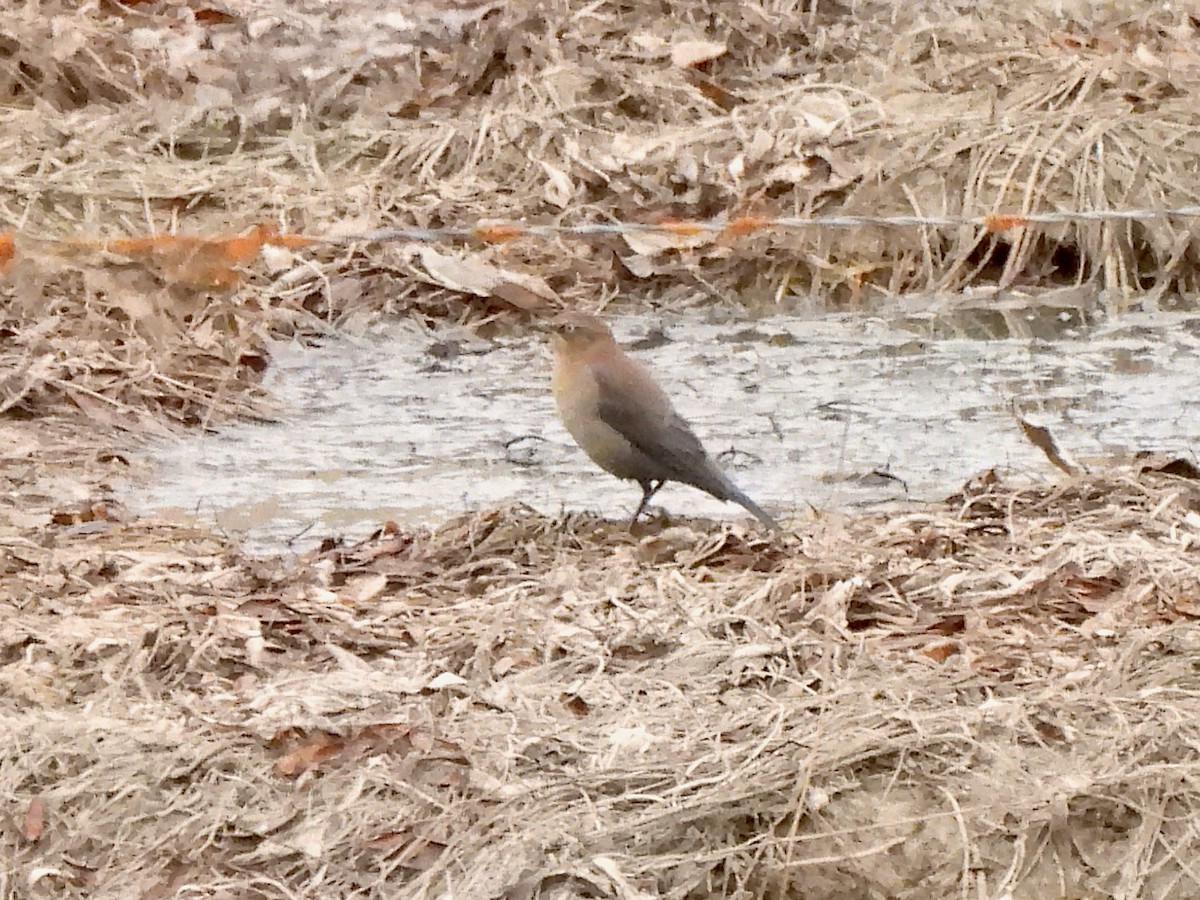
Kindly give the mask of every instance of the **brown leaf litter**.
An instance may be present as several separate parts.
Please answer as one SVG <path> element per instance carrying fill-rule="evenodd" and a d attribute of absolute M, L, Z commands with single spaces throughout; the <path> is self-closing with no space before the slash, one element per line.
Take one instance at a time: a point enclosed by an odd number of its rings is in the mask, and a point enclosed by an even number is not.
<path fill-rule="evenodd" d="M 1064 879 L 1081 895 L 1160 895 L 1191 880 L 1197 740 L 1195 655 L 1200 651 L 1200 483 L 1173 475 L 1131 470 L 1030 487 L 982 476 L 956 496 L 909 513 L 810 517 L 777 538 L 694 520 L 639 531 L 581 514 L 556 521 L 518 508 L 457 517 L 431 530 L 390 529 L 356 546 L 330 545 L 290 562 L 247 560 L 220 536 L 133 519 L 54 520 L 55 465 L 32 454 L 3 466 L 22 511 L 46 510 L 37 521 L 3 525 L 0 590 L 4 612 L 0 714 L 12 748 L 0 777 L 17 829 L 2 838 L 10 872 L 33 894 L 152 895 L 164 885 L 190 883 L 244 895 L 289 896 L 302 885 L 321 895 L 560 896 L 563 890 L 622 895 L 948 895 L 970 881 L 1019 896 L 1045 895 Z M 103 500 L 105 467 L 97 463 L 91 495 Z"/>
<path fill-rule="evenodd" d="M 119 502 L 138 438 L 274 412 L 261 382 L 273 340 L 354 331 L 381 314 L 518 329 L 543 303 L 685 309 L 720 300 L 752 311 L 857 302 L 914 290 L 995 313 L 1019 286 L 1058 287 L 1072 313 L 1188 301 L 1200 269 L 1188 222 L 1082 222 L 1036 229 L 1020 217 L 1041 209 L 1171 207 L 1195 202 L 1195 17 L 1168 5 L 1048 11 L 1045 4 L 668 2 L 664 5 L 457 2 L 336 5 L 255 0 L 79 4 L 27 0 L 0 9 L 0 167 L 0 731 L 0 894 L 22 897 L 1082 897 L 1199 897 L 1200 489 L 1191 460 L 1156 455 L 1028 485 L 985 472 L 947 501 L 866 514 L 808 513 L 777 539 L 697 519 L 637 531 L 580 513 L 554 520 L 518 506 L 452 518 L 432 529 L 386 528 L 373 540 L 290 558 L 249 559 L 222 534 L 133 515 Z M 762 217 L 815 213 L 993 215 L 992 226 L 761 233 Z M 538 241 L 488 222 L 680 222 L 665 240 Z M 474 228 L 482 240 L 455 247 L 348 242 L 306 249 L 268 235 L 357 235 L 394 226 Z M 717 241 L 690 233 L 686 220 L 724 215 L 732 225 Z M 64 257 L 61 241 L 87 238 L 88 252 Z M 1070 467 L 1046 429 L 1030 432 Z M 1002 307 L 1013 335 L 1025 311 Z"/>

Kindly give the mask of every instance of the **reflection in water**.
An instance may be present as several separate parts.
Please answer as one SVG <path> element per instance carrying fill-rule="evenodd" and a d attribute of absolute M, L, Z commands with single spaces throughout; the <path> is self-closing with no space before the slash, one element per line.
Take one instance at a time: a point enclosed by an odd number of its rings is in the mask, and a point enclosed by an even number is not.
<path fill-rule="evenodd" d="M 1200 432 L 1197 316 L 1138 314 L 1092 328 L 1079 325 L 1079 314 L 1057 314 L 1058 339 L 949 337 L 975 328 L 949 328 L 936 316 L 889 321 L 861 316 L 788 317 L 703 323 L 664 316 L 612 318 L 617 337 L 628 347 L 662 324 L 671 340 L 641 352 L 700 436 L 739 484 L 764 507 L 783 516 L 807 505 L 836 508 L 904 498 L 930 499 L 948 494 L 974 473 L 990 466 L 1011 467 L 1023 478 L 1055 477 L 1040 453 L 1024 441 L 1009 412 L 1014 399 L 1077 457 L 1137 447 L 1188 451 Z M 214 518 L 227 531 L 246 534 L 252 546 L 268 547 L 311 528 L 302 544 L 332 532 L 362 536 L 383 520 L 435 521 L 459 511 L 522 501 L 546 513 L 588 509 L 623 518 L 636 506 L 639 489 L 597 470 L 572 443 L 557 420 L 548 388 L 549 355 L 538 337 L 436 339 L 402 323 L 369 338 L 342 338 L 315 349 L 280 345 L 268 383 L 280 399 L 281 425 L 240 425 L 154 449 L 155 477 L 132 502 L 139 507 Z M 685 486 L 669 485 L 655 501 L 674 513 L 743 518 L 742 511 Z M 1030 315 L 1031 333 L 1047 333 L 1043 311 Z"/>

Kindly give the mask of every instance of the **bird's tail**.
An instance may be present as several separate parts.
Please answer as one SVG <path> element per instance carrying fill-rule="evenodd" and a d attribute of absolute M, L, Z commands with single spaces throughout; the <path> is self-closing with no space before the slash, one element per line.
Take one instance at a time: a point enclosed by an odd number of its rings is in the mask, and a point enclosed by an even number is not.
<path fill-rule="evenodd" d="M 774 531 L 780 531 L 781 527 L 778 522 L 741 491 L 735 488 L 729 491 L 727 499 L 738 504 L 752 514 L 767 528 Z"/>

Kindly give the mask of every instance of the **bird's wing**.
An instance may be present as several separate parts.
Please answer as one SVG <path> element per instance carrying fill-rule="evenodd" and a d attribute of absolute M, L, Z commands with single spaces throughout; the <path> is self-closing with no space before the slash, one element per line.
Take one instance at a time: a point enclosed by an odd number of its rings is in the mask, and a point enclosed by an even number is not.
<path fill-rule="evenodd" d="M 662 468 L 662 478 L 690 484 L 724 499 L 730 486 L 686 421 L 674 410 L 668 399 L 655 388 L 655 395 L 650 396 L 629 387 L 629 381 L 618 379 L 598 369 L 593 371 L 598 390 L 597 413 L 602 421 L 620 434 L 641 453 Z"/>

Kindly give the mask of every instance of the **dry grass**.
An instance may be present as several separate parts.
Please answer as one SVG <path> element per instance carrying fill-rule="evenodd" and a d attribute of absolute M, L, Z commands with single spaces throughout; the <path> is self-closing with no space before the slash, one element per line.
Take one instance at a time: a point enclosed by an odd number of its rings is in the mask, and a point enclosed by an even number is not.
<path fill-rule="evenodd" d="M 227 242 L 103 243 L 143 234 L 236 235 L 264 222 L 284 233 L 352 234 L 387 226 L 818 212 L 980 213 L 1196 203 L 1196 20 L 1182 5 L 1088 4 L 1054 18 L 1038 4 L 758 2 L 407 4 L 399 11 L 275 2 L 26 3 L 0 9 L 0 217 L 19 234 L 0 248 L 0 722 L 0 897 L 481 897 L 1200 897 L 1198 835 L 1200 492 L 1194 479 L 1129 469 L 1028 488 L 983 477 L 947 503 L 893 515 L 815 515 L 775 542 L 696 520 L 635 536 L 586 516 L 553 521 L 510 508 L 292 560 L 248 560 L 220 536 L 132 517 L 118 503 L 129 431 L 200 426 L 270 410 L 259 384 L 272 336 L 322 334 L 391 313 L 509 328 L 513 293 L 454 289 L 445 265 L 412 245 L 270 246 L 249 257 Z M 1114 309 L 1194 293 L 1199 250 L 1185 222 L 1090 224 L 998 234 L 923 229 L 775 234 L 690 248 L 624 240 L 466 248 L 468 263 L 543 283 L 565 303 L 604 303 L 621 293 L 663 307 L 722 301 L 784 310 L 813 302 L 864 303 L 901 290 L 1080 283 L 1079 301 Z M 694 38 L 723 42 L 728 52 L 697 69 L 672 66 L 670 53 Z"/>
<path fill-rule="evenodd" d="M 42 526 L 42 541 L 6 540 L 0 587 L 6 600 L 0 723 L 11 739 L 0 772 L 9 823 L 1 837 L 8 889 L 29 896 L 237 896 L 888 896 L 1195 896 L 1199 891 L 1197 689 L 1200 487 L 1182 478 L 1133 472 L 1030 490 L 984 479 L 962 496 L 907 516 L 819 517 L 775 541 L 697 521 L 637 535 L 585 516 L 555 522 L 518 509 L 455 519 L 432 531 L 395 531 L 353 548 L 331 547 L 288 565 L 246 561 L 214 535 L 120 521 L 119 509 L 92 523 Z M 27 835 L 31 803 L 43 823 Z"/>
<path fill-rule="evenodd" d="M 332 20 L 326 7 L 258 0 L 209 5 L 102 1 L 93 9 L 44 2 L 11 4 L 0 12 L 0 166 L 0 216 L 18 230 L 0 312 L 4 370 L 23 373 L 0 403 L 23 410 L 96 400 L 126 424 L 151 408 L 156 416 L 194 425 L 252 410 L 254 374 L 241 369 L 260 355 L 264 335 L 319 332 L 382 311 L 456 318 L 512 309 L 508 301 L 460 290 L 412 244 L 354 244 L 228 260 L 229 270 L 151 255 L 45 242 L 169 233 L 231 235 L 265 222 L 288 232 L 333 237 L 394 225 L 469 226 L 495 219 L 597 221 L 749 214 L 1015 213 L 1064 209 L 1169 207 L 1198 202 L 1191 175 L 1200 146 L 1191 109 L 1191 80 L 1200 75 L 1195 19 L 1184 9 L 1113 3 L 1054 18 L 1034 4 L 980 9 L 953 4 L 673 2 L 649 12 L 609 2 L 583 7 L 557 0 L 533 4 L 406 4 L 402 12 L 350 5 Z M 1116 309 L 1192 296 L 1200 254 L 1186 221 L 1091 223 L 1004 231 L 921 228 L 818 230 L 712 241 L 613 238 L 552 244 L 529 239 L 463 251 L 518 278 L 534 275 L 570 305 L 625 294 L 676 307 L 723 298 L 756 309 L 834 302 L 868 303 L 903 291 L 1084 283 L 1078 303 Z M 671 64 L 672 54 L 698 38 L 723 44 L 727 52 L 693 69 Z M 155 359 L 149 381 L 138 360 L 147 342 Z"/>

